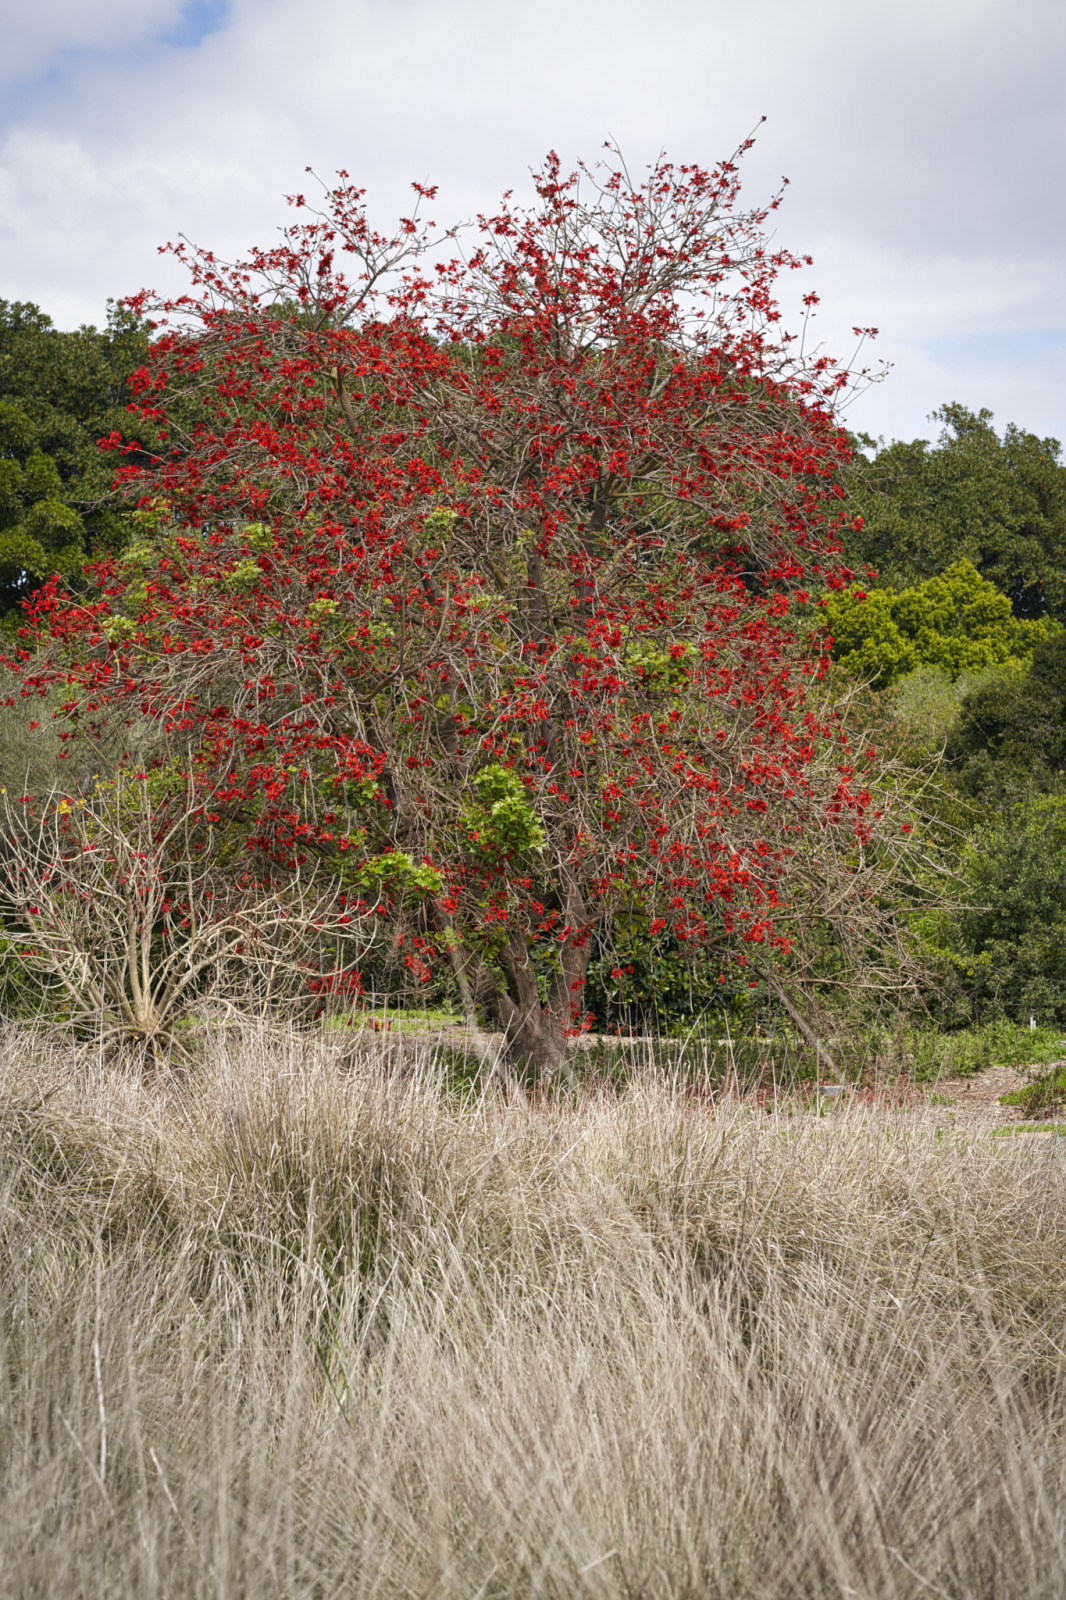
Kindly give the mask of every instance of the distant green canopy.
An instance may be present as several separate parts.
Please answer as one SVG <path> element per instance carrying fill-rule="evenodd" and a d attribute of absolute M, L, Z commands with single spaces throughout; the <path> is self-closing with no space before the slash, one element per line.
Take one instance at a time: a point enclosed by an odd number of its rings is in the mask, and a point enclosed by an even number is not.
<path fill-rule="evenodd" d="M 1050 618 L 1024 620 L 1016 617 L 1009 597 L 979 575 L 971 561 L 965 559 L 953 563 L 945 572 L 917 585 L 897 591 L 883 588 L 857 589 L 827 596 L 821 603 L 826 627 L 833 637 L 832 656 L 843 668 L 883 689 L 920 666 L 937 667 L 953 681 L 961 675 L 1013 660 L 1028 661 L 1037 645 L 1061 630 L 1061 624 Z"/>
<path fill-rule="evenodd" d="M 127 538 L 127 527 L 110 494 L 115 458 L 100 451 L 98 439 L 115 434 L 129 440 L 128 378 L 147 359 L 148 331 L 123 309 L 111 305 L 107 329 L 84 327 L 69 332 L 56 329 L 48 315 L 32 303 L 0 301 L 0 614 L 17 619 L 19 603 L 44 579 L 55 573 L 71 579 L 93 554 L 121 547 Z M 139 421 L 138 436 L 146 445 L 151 443 Z"/>
<path fill-rule="evenodd" d="M 898 589 L 921 582 L 965 559 L 1009 598 L 1017 616 L 1038 618 L 1050 613 L 1066 622 L 1066 468 L 1057 439 L 1040 437 L 1010 424 L 999 436 L 989 410 L 974 412 L 959 404 L 946 404 L 932 415 L 943 426 L 935 445 L 926 440 L 896 441 L 878 448 L 873 440 L 859 435 L 860 446 L 877 450 L 870 461 L 858 460 L 848 499 L 860 522 L 848 538 L 848 558 L 857 569 L 874 568 L 881 583 Z"/>

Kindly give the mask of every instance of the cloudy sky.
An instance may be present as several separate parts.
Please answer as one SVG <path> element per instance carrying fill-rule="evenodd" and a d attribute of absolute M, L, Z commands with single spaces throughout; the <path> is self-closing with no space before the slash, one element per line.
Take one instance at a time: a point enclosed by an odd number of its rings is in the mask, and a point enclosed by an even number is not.
<path fill-rule="evenodd" d="M 854 404 L 849 424 L 885 437 L 935 436 L 928 412 L 954 399 L 1066 442 L 1066 9 L 1061 0 L 601 0 L 544 0 L 520 7 L 501 0 L 91 0 L 6 0 L 0 78 L 0 298 L 36 300 L 63 326 L 102 320 L 106 297 L 176 281 L 154 247 L 180 233 L 226 254 L 268 240 L 285 213 L 282 195 L 306 184 L 304 169 L 349 168 L 383 222 L 408 208 L 410 179 L 438 182 L 437 220 L 449 222 L 487 207 L 503 188 L 522 190 L 530 168 L 552 146 L 569 162 L 592 157 L 611 134 L 634 164 L 664 148 L 676 159 L 712 164 L 766 116 L 747 166 L 746 194 L 761 200 L 785 174 L 792 182 L 777 224 L 779 241 L 816 259 L 805 285 L 821 292 L 820 334 L 831 351 L 851 355 L 851 324 L 877 324 L 889 378 Z"/>

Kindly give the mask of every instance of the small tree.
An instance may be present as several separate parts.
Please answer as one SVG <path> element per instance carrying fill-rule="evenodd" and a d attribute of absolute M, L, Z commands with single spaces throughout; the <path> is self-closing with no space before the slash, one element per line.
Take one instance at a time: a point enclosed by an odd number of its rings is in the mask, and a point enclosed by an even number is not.
<path fill-rule="evenodd" d="M 391 237 L 376 235 L 346 174 L 317 211 L 284 232 L 280 245 L 232 265 L 180 245 L 194 289 L 174 302 L 138 296 L 132 311 L 164 319 L 136 388 L 138 409 L 169 441 L 150 468 L 130 464 L 119 477 L 160 522 L 152 539 L 98 571 L 100 599 L 78 607 L 53 586 L 34 607 L 40 655 L 24 669 L 27 693 L 66 684 L 68 715 L 148 718 L 161 742 L 190 739 L 219 799 L 219 817 L 248 857 L 282 870 L 308 861 L 380 885 L 390 939 L 420 979 L 447 962 L 470 1013 L 481 1007 L 505 1033 L 513 1056 L 556 1068 L 568 1034 L 586 1025 L 581 996 L 595 929 L 620 911 L 761 973 L 791 962 L 805 923 L 817 915 L 850 961 L 898 946 L 888 885 L 904 838 L 858 773 L 878 770 L 821 705 L 822 645 L 793 604 L 846 580 L 837 558 L 848 447 L 831 407 L 847 376 L 824 358 L 804 362 L 778 327 L 772 279 L 800 261 L 766 243 L 766 210 L 742 211 L 735 161 L 710 172 L 661 161 L 638 183 L 620 165 L 564 175 L 554 155 L 535 179 L 538 203 L 480 219 L 473 249 L 442 257 L 416 216 Z"/>

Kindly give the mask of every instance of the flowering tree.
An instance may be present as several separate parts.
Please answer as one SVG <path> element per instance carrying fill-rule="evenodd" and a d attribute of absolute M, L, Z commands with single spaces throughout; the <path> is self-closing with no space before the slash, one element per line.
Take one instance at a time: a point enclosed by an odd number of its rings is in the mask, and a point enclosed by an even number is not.
<path fill-rule="evenodd" d="M 821 356 L 805 360 L 780 328 L 772 282 L 800 261 L 766 242 L 766 212 L 741 209 L 735 160 L 710 171 L 658 161 L 638 183 L 619 162 L 564 175 L 554 155 L 535 178 L 537 203 L 478 218 L 471 243 L 410 217 L 391 238 L 374 232 L 345 173 L 317 212 L 295 195 L 298 218 L 275 246 L 233 264 L 177 244 L 193 283 L 177 300 L 137 296 L 130 309 L 157 322 L 150 363 L 135 379 L 135 406 L 165 441 L 152 464 L 120 465 L 119 482 L 140 502 L 145 541 L 97 570 L 98 599 L 76 605 L 53 583 L 34 606 L 38 653 L 23 669 L 27 693 L 64 687 L 67 736 L 115 715 L 155 729 L 158 767 L 209 785 L 216 815 L 263 874 L 321 870 L 403 955 L 416 982 L 447 962 L 472 1018 L 479 1007 L 505 1032 L 512 1054 L 552 1070 L 585 1020 L 581 993 L 595 929 L 620 912 L 770 976 L 796 959 L 798 928 L 819 916 L 843 950 L 864 959 L 893 932 L 882 889 L 894 869 L 898 827 L 874 801 L 839 721 L 820 710 L 825 647 L 792 612 L 812 586 L 837 588 L 847 443 L 832 408 L 849 375 Z"/>

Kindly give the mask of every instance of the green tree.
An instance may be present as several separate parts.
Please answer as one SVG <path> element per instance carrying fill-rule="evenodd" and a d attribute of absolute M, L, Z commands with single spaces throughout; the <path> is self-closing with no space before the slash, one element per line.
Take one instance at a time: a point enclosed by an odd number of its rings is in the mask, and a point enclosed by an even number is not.
<path fill-rule="evenodd" d="M 1029 658 L 1037 645 L 1052 636 L 1058 625 L 1050 619 L 1017 620 L 1008 597 L 980 575 L 968 558 L 953 563 L 944 573 L 896 593 L 889 589 L 857 590 L 828 595 L 820 605 L 833 638 L 832 656 L 847 670 L 883 689 L 919 667 L 937 667 L 951 680 L 1001 663 Z"/>
<path fill-rule="evenodd" d="M 57 330 L 50 319 L 36 304 L 0 301 L 0 613 L 10 615 L 42 579 L 56 572 L 71 577 L 90 556 L 121 547 L 126 537 L 126 524 L 110 493 L 116 458 L 100 450 L 98 440 L 115 435 L 128 442 L 130 434 L 128 379 L 148 358 L 148 331 L 125 311 L 112 306 L 106 330 L 86 326 L 70 333 Z M 137 438 L 150 444 L 151 426 L 138 419 Z"/>
<path fill-rule="evenodd" d="M 1066 470 L 1058 440 L 1040 437 L 1010 424 L 1000 438 L 994 427 L 990 410 L 974 412 L 959 404 L 947 404 L 932 415 L 944 425 L 935 446 L 926 440 L 896 441 L 878 450 L 871 461 L 859 467 L 851 493 L 852 506 L 862 521 L 849 538 L 849 556 L 858 567 L 874 568 L 887 586 L 904 587 L 936 575 L 964 558 L 1009 598 L 1018 617 L 1066 616 Z"/>
<path fill-rule="evenodd" d="M 1066 794 L 1031 794 L 1005 809 L 991 822 L 975 831 L 967 847 L 962 867 L 970 904 L 951 929 L 949 940 L 952 963 L 975 1021 L 1001 1016 L 1025 1023 L 1032 1014 L 1043 1024 L 1066 1024 Z"/>
<path fill-rule="evenodd" d="M 1037 645 L 1028 671 L 1018 665 L 988 677 L 963 697 L 957 722 L 947 743 L 947 757 L 965 793 L 993 795 L 1020 787 L 1055 788 L 1066 770 L 1066 634 L 1059 634 Z"/>

